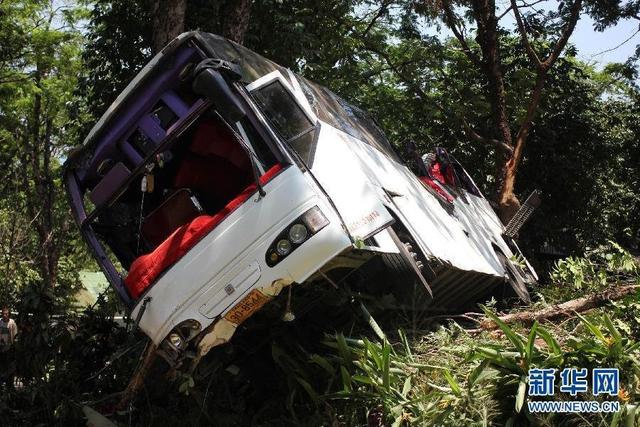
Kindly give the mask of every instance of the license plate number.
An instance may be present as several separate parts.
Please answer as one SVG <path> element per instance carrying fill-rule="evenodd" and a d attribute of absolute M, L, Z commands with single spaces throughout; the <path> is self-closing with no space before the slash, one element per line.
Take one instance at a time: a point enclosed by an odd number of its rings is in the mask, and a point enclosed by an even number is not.
<path fill-rule="evenodd" d="M 265 304 L 272 298 L 264 294 L 257 289 L 254 289 L 231 309 L 224 317 L 227 320 L 237 325 L 241 324 L 255 312 L 259 310 Z"/>

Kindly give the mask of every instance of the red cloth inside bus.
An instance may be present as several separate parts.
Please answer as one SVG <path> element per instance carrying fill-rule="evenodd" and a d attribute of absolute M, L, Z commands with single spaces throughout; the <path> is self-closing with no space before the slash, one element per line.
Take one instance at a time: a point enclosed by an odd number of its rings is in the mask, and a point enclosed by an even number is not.
<path fill-rule="evenodd" d="M 165 271 L 174 264 L 183 256 L 197 243 L 251 196 L 257 189 L 256 183 L 252 183 L 222 209 L 214 215 L 202 215 L 197 217 L 190 222 L 178 228 L 152 252 L 139 257 L 133 262 L 125 279 L 125 285 L 132 299 L 138 299 L 150 285 Z M 276 164 L 260 177 L 260 183 L 264 185 L 280 172 L 282 168 L 281 164 Z"/>
<path fill-rule="evenodd" d="M 450 194 L 431 178 L 423 176 L 420 176 L 419 179 L 425 184 L 431 188 L 439 195 L 449 203 L 451 203 L 454 201 L 454 197 Z"/>
<path fill-rule="evenodd" d="M 439 162 L 434 162 L 431 166 L 429 170 L 429 174 L 432 178 L 437 180 L 444 184 L 453 185 L 455 186 L 455 179 L 452 166 L 447 167 L 443 168 Z"/>

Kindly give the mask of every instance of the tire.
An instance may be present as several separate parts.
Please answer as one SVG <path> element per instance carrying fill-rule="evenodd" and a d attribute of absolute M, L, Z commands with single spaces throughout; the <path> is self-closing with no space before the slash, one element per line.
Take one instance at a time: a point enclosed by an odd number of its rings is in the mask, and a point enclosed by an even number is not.
<path fill-rule="evenodd" d="M 506 257 L 502 252 L 496 252 L 497 255 L 506 272 L 508 277 L 507 281 L 509 285 L 510 290 L 513 291 L 514 295 L 527 304 L 531 304 L 531 298 L 529 293 L 526 287 L 526 284 L 520 275 L 517 269 Z"/>
<path fill-rule="evenodd" d="M 416 255 L 418 259 L 423 258 L 418 254 L 414 254 L 410 253 L 405 244 L 408 243 L 416 248 L 416 244 L 408 233 L 401 231 L 397 232 L 390 228 L 391 236 L 401 253 L 389 253 L 381 255 L 381 260 L 384 267 L 387 280 L 392 287 L 392 292 L 401 304 L 412 306 L 427 306 L 432 302 L 433 298 L 432 292 L 429 285 L 420 268 L 415 260 Z M 422 261 L 424 271 L 428 269 L 426 260 Z"/>
<path fill-rule="evenodd" d="M 388 273 L 395 285 L 409 284 L 416 280 L 413 267 L 405 258 L 402 254 L 396 253 L 390 253 L 386 254 L 382 254 L 381 257 L 382 262 Z"/>

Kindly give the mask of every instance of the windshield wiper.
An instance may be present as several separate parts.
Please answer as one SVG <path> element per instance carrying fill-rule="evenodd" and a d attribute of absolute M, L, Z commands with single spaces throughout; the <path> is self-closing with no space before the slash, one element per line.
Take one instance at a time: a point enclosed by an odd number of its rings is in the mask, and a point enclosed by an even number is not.
<path fill-rule="evenodd" d="M 223 74 L 233 81 L 238 81 L 242 78 L 240 67 L 236 64 L 216 58 L 208 58 L 201 61 L 194 69 L 192 88 L 195 93 L 205 96 L 213 102 L 216 114 L 229 130 L 237 141 L 246 151 L 250 159 L 255 183 L 261 197 L 267 195 L 260 182 L 260 173 L 255 153 L 250 148 L 242 136 L 238 134 L 229 122 L 238 122 L 247 115 L 238 98 L 231 89 Z"/>
<path fill-rule="evenodd" d="M 224 124 L 232 134 L 236 140 L 244 149 L 247 153 L 251 163 L 254 180 L 259 193 L 260 197 L 264 197 L 266 193 L 260 181 L 260 170 L 258 164 L 259 160 L 253 150 L 249 146 L 249 145 L 244 139 L 222 116 L 218 111 L 214 111 L 218 117 Z"/>

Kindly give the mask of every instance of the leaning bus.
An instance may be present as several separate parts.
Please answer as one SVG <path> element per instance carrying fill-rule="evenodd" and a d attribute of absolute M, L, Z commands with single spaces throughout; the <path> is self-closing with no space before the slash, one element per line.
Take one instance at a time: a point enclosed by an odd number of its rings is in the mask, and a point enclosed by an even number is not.
<path fill-rule="evenodd" d="M 408 168 L 370 116 L 328 90 L 221 36 L 191 31 L 176 38 L 142 69 L 94 126 L 79 149 L 70 154 L 64 169 L 64 178 L 74 216 L 83 237 L 109 281 L 134 320 L 172 364 L 179 364 L 188 350 L 201 357 L 213 347 L 230 340 L 238 325 L 288 287 L 324 278 L 335 283 L 331 272 L 367 269 L 373 259 L 381 261 L 395 287 L 417 285 L 427 297 L 427 304 L 443 311 L 454 310 L 506 285 L 527 301 L 526 284 L 536 280 L 535 273 L 463 167 L 443 149 L 425 157 L 417 169 Z"/>

